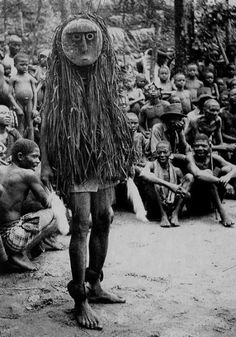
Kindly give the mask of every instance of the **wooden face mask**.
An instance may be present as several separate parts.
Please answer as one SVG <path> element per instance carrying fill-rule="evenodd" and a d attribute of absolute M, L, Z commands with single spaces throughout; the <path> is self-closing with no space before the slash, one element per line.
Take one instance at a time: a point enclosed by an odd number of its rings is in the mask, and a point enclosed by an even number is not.
<path fill-rule="evenodd" d="M 87 66 L 93 64 L 98 58 L 101 53 L 103 42 L 102 33 L 98 25 L 91 21 L 86 19 L 81 18 L 73 20 L 66 25 L 62 32 L 61 42 L 63 51 L 68 59 L 73 63 L 78 66 Z"/>

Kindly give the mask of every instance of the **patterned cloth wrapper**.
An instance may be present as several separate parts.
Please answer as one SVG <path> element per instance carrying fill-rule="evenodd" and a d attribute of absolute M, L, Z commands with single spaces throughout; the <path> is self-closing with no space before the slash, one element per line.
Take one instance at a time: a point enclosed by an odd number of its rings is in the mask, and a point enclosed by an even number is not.
<path fill-rule="evenodd" d="M 39 216 L 35 216 L 33 212 L 25 215 L 18 220 L 6 224 L 1 226 L 0 233 L 2 237 L 2 240 L 6 249 L 16 253 L 20 252 L 25 249 L 35 236 L 39 234 L 41 230 L 39 226 Z"/>

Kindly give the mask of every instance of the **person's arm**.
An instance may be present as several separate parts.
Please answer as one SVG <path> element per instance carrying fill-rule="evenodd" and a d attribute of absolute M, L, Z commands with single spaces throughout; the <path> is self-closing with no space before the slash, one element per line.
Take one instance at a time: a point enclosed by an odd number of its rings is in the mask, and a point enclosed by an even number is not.
<path fill-rule="evenodd" d="M 144 135 L 145 137 L 146 133 L 146 122 L 145 107 L 141 108 L 141 110 L 139 118 L 139 127 L 140 133 L 141 131 Z"/>
<path fill-rule="evenodd" d="M 214 158 L 217 162 L 217 166 L 221 168 L 221 173 L 225 174 L 221 176 L 219 180 L 225 186 L 228 184 L 231 179 L 236 177 L 236 166 L 229 162 L 225 160 L 225 159 L 218 155 L 214 154 Z"/>
<path fill-rule="evenodd" d="M 15 79 L 13 76 L 11 79 L 10 77 L 9 86 L 9 95 L 8 95 L 11 102 L 11 103 L 16 110 L 17 114 L 18 115 L 22 115 L 20 116 L 24 115 L 24 113 L 20 106 L 17 103 L 14 97 L 14 87 Z"/>
<path fill-rule="evenodd" d="M 43 183 L 47 186 L 51 185 L 50 184 L 50 181 L 53 177 L 53 173 L 51 169 L 49 164 L 47 152 L 45 138 L 46 140 L 46 119 L 45 114 L 42 114 L 41 125 L 40 143 L 41 157 L 41 179 Z"/>
<path fill-rule="evenodd" d="M 36 81 L 31 75 L 30 77 L 30 81 L 32 89 L 33 95 L 33 119 L 37 113 L 37 96 L 36 85 Z"/>
<path fill-rule="evenodd" d="M 48 195 L 43 187 L 41 182 L 37 176 L 36 175 L 34 171 L 28 170 L 26 177 L 26 182 L 37 200 L 41 203 L 44 208 L 47 208 L 51 206 L 48 203 Z"/>
<path fill-rule="evenodd" d="M 140 174 L 140 177 L 146 181 L 151 182 L 149 183 L 157 184 L 161 186 L 163 186 L 169 189 L 174 192 L 177 192 L 178 188 L 179 190 L 179 185 L 168 182 L 162 179 L 156 177 L 156 175 L 152 172 L 153 168 L 153 162 L 147 162 Z"/>
<path fill-rule="evenodd" d="M 193 156 L 193 154 L 189 152 L 186 156 L 187 166 L 188 171 L 193 174 L 193 176 L 197 179 L 207 182 L 212 183 L 219 183 L 219 178 L 215 177 L 211 171 L 207 170 L 203 170 L 199 169 L 195 163 Z"/>

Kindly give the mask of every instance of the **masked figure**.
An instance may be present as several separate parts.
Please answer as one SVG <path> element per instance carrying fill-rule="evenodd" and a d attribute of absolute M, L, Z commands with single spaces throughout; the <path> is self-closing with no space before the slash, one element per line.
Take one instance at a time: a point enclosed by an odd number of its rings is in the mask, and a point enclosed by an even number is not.
<path fill-rule="evenodd" d="M 100 17 L 90 14 L 82 14 L 67 21 L 58 28 L 54 40 L 49 69 L 46 81 L 46 88 L 42 122 L 41 146 L 42 156 L 42 179 L 46 184 L 53 175 L 56 179 L 57 187 L 68 202 L 72 211 L 72 235 L 69 249 L 73 279 L 68 283 L 68 290 L 75 302 L 75 312 L 78 323 L 86 328 L 100 329 L 101 325 L 97 317 L 89 305 L 88 301 L 115 303 L 125 301 L 116 295 L 106 293 L 101 287 L 102 270 L 107 250 L 109 229 L 113 214 L 112 208 L 113 194 L 113 188 L 117 180 L 125 176 L 132 160 L 132 137 L 125 117 L 118 107 L 117 93 L 116 61 L 106 27 Z M 86 270 L 87 237 L 90 225 L 89 218 L 91 212 L 92 218 L 92 227 L 89 245 L 89 264 Z"/>

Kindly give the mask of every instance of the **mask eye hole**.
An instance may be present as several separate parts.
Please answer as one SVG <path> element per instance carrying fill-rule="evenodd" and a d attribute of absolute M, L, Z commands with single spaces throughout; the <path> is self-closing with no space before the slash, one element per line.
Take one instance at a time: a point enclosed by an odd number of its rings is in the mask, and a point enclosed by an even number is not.
<path fill-rule="evenodd" d="M 72 41 L 78 42 L 81 41 L 81 34 L 77 33 L 73 33 L 72 35 L 71 33 L 71 37 Z"/>
<path fill-rule="evenodd" d="M 87 33 L 86 35 L 86 39 L 90 41 L 94 39 L 95 38 L 95 34 L 93 33 Z"/>

